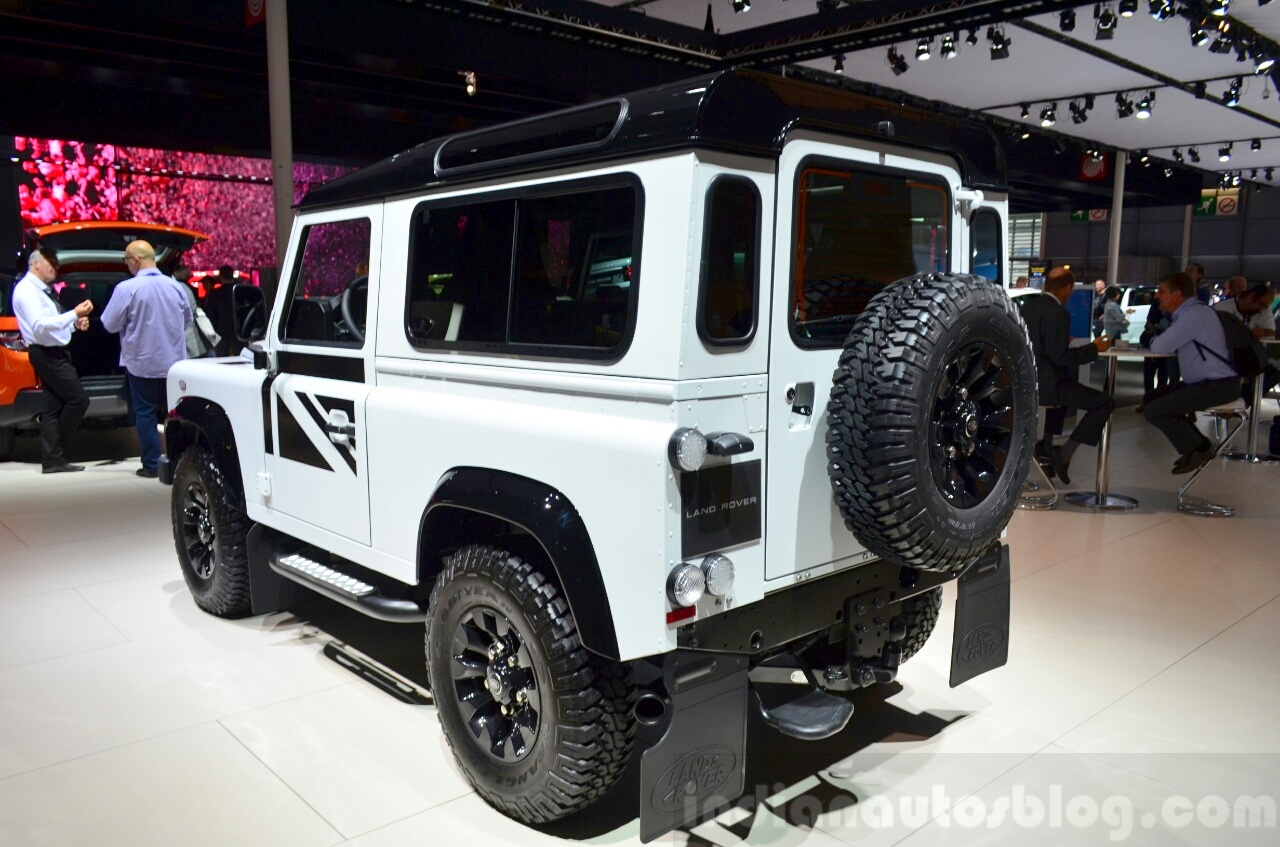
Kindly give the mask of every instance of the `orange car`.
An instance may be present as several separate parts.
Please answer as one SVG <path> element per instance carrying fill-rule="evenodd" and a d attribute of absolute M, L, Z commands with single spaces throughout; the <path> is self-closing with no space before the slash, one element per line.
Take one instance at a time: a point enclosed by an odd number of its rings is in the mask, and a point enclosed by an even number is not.
<path fill-rule="evenodd" d="M 89 331 L 74 333 L 70 347 L 72 358 L 91 403 L 85 418 L 86 426 L 111 427 L 131 424 L 122 394 L 125 378 L 119 363 L 120 348 L 118 336 L 105 331 L 96 319 L 107 304 L 115 284 L 130 276 L 123 265 L 124 246 L 136 239 L 146 240 L 156 248 L 158 268 L 170 274 L 186 250 L 208 238 L 205 234 L 186 229 L 155 224 L 114 221 L 96 221 L 50 225 L 26 230 L 27 249 L 42 245 L 57 252 L 61 268 L 54 287 L 64 308 L 71 308 L 86 298 L 95 304 Z M 0 287 L 0 462 L 10 459 L 17 430 L 36 430 L 44 402 L 43 391 L 28 358 L 12 308 L 12 286 L 21 275 Z"/>

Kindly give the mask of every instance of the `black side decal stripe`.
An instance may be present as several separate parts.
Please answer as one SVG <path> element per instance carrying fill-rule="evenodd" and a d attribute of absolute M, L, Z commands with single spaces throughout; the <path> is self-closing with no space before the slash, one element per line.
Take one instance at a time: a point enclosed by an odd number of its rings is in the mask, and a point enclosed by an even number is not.
<path fill-rule="evenodd" d="M 278 368 L 280 372 L 361 383 L 365 382 L 365 369 L 363 357 L 337 356 L 328 356 L 287 351 L 279 351 L 278 356 Z"/>
<path fill-rule="evenodd" d="M 332 472 L 333 468 L 324 458 L 309 438 L 298 421 L 277 395 L 276 410 L 280 434 L 280 457 Z"/>
<path fill-rule="evenodd" d="M 264 379 L 261 390 L 262 396 L 263 424 L 264 428 L 263 435 L 264 439 L 265 453 L 269 455 L 274 453 L 272 407 L 271 387 L 278 374 L 272 373 Z"/>
<path fill-rule="evenodd" d="M 338 453 L 344 459 L 349 468 L 354 475 L 358 475 L 355 456 L 354 458 L 351 447 L 344 447 L 339 445 Z"/>
<path fill-rule="evenodd" d="M 303 405 L 322 432 L 326 431 L 326 421 L 309 396 L 300 392 L 295 392 L 296 396 Z M 356 466 L 354 457 L 340 447 L 338 451 L 354 475 L 356 472 Z"/>

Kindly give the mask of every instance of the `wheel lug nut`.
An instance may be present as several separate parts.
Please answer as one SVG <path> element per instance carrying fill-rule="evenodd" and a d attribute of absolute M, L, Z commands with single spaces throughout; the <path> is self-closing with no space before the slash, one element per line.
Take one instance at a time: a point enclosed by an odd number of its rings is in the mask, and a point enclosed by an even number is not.
<path fill-rule="evenodd" d="M 517 657 L 513 656 L 509 656 L 507 660 L 508 667 L 513 667 L 513 668 L 517 666 Z"/>
<path fill-rule="evenodd" d="M 527 695 L 526 691 L 522 689 L 516 693 L 516 701 L 520 703 L 525 703 L 527 700 Z"/>

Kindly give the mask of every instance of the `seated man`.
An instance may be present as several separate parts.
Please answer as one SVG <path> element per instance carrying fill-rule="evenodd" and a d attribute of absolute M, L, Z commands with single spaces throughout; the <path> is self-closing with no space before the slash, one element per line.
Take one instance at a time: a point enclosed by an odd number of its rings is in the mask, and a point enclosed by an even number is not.
<path fill-rule="evenodd" d="M 1241 319 L 1257 338 L 1273 338 L 1276 333 L 1275 315 L 1270 311 L 1271 295 L 1269 288 L 1263 283 L 1248 288 L 1231 298 L 1222 300 L 1215 304 L 1214 308 L 1235 315 Z"/>
<path fill-rule="evenodd" d="M 1194 412 L 1229 402 L 1239 397 L 1241 380 L 1229 363 L 1230 356 L 1221 322 L 1212 309 L 1197 299 L 1195 285 L 1186 273 L 1174 273 L 1161 278 L 1156 295 L 1162 311 L 1171 316 L 1170 327 L 1151 341 L 1151 350 L 1160 353 L 1176 353 L 1183 382 L 1148 391 L 1144 396 L 1145 418 L 1163 432 L 1180 454 L 1171 471 L 1176 474 L 1188 473 L 1207 463 L 1213 456 L 1213 445 L 1194 425 Z"/>
<path fill-rule="evenodd" d="M 1021 311 L 1028 327 L 1037 367 L 1040 404 L 1054 407 L 1046 415 L 1045 435 L 1037 451 L 1049 455 L 1053 470 L 1064 483 L 1070 484 L 1068 469 L 1072 456 L 1080 444 L 1097 445 L 1106 422 L 1114 407 L 1114 400 L 1103 392 L 1080 383 L 1075 375 L 1079 366 L 1095 361 L 1099 353 L 1111 347 L 1111 341 L 1101 336 L 1088 345 L 1072 347 L 1069 331 L 1070 317 L 1064 306 L 1074 289 L 1074 277 L 1067 268 L 1055 268 L 1047 275 L 1043 294 L 1029 296 Z M 1067 441 L 1059 447 L 1052 446 L 1052 436 L 1062 432 L 1067 405 L 1086 412 Z"/>

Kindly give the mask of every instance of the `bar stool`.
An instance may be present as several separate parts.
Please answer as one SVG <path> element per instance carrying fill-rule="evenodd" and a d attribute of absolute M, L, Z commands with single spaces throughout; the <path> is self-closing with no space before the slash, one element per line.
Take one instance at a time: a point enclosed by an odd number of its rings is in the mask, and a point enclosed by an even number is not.
<path fill-rule="evenodd" d="M 1226 425 L 1230 431 L 1215 444 L 1212 458 L 1193 472 L 1188 480 L 1178 489 L 1177 507 L 1181 511 L 1200 516 L 1217 517 L 1229 517 L 1235 514 L 1234 507 L 1209 502 L 1202 499 L 1185 496 L 1206 467 L 1221 454 L 1224 449 L 1245 424 L 1248 418 L 1248 412 L 1242 399 L 1236 399 L 1229 403 L 1210 408 L 1201 412 L 1215 421 L 1215 433 L 1219 424 Z"/>

